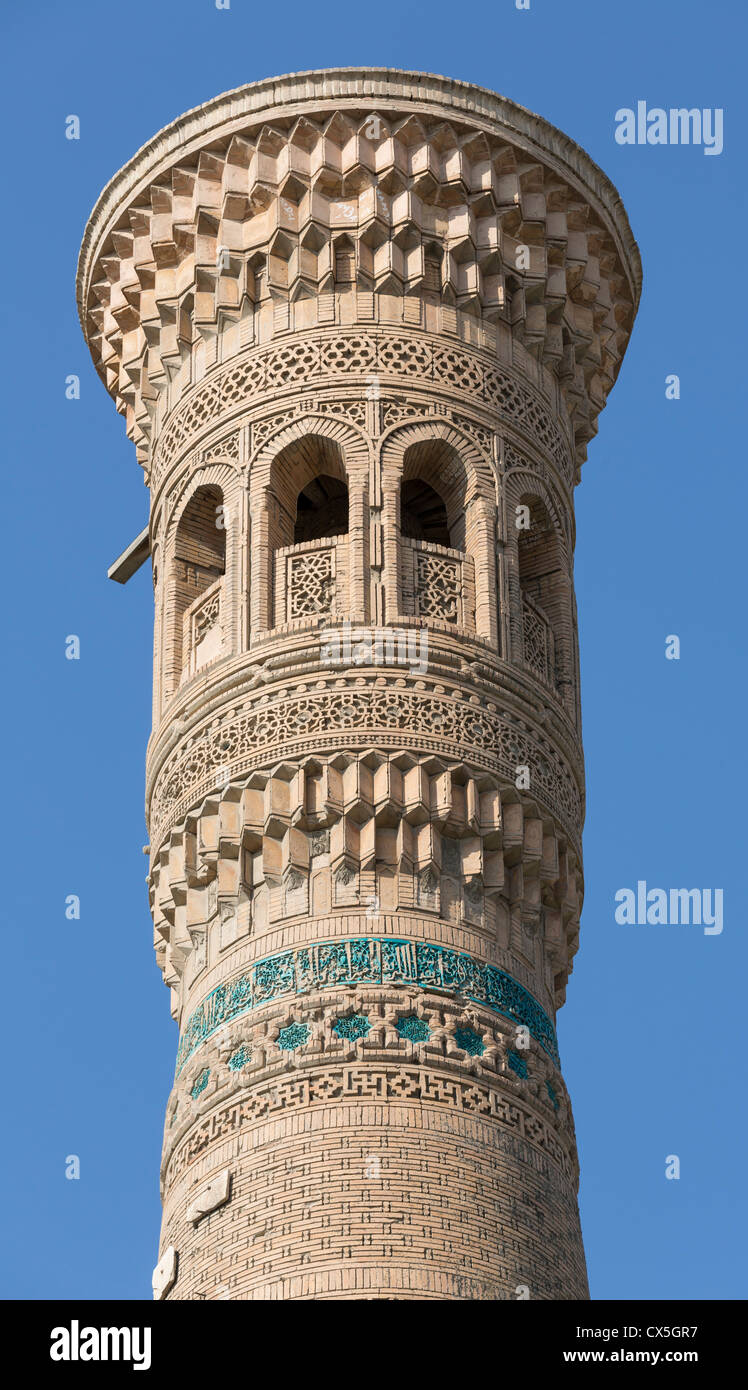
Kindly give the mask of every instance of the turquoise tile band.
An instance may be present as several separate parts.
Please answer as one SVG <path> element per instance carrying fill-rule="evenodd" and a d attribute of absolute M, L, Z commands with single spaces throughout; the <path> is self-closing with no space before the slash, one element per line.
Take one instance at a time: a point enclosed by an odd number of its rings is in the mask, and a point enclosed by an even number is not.
<path fill-rule="evenodd" d="M 340 941 L 316 944 L 274 955 L 257 962 L 246 974 L 213 990 L 190 1017 L 181 1036 L 177 1052 L 176 1075 L 199 1046 L 225 1024 L 274 999 L 342 985 L 411 983 L 424 989 L 433 988 L 464 997 L 524 1025 L 558 1067 L 560 1061 L 554 1024 L 533 996 L 510 975 L 467 954 L 434 945 L 389 938 L 359 937 Z"/>

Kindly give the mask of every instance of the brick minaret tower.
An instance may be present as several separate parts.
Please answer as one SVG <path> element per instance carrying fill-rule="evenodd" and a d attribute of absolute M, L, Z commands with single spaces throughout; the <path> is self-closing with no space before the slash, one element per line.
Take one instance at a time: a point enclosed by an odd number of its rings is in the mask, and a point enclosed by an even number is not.
<path fill-rule="evenodd" d="M 162 1172 L 164 1218 L 154 1296 L 175 1299 L 570 1299 L 588 1297 L 576 1196 L 578 1168 L 570 1103 L 561 1073 L 554 1022 L 577 945 L 582 888 L 583 771 L 573 567 L 575 482 L 626 345 L 640 293 L 640 258 L 617 192 L 581 149 L 537 116 L 488 91 L 442 78 L 374 69 L 306 73 L 251 84 L 185 114 L 146 145 L 104 190 L 85 232 L 77 281 L 81 321 L 96 367 L 126 420 L 151 495 L 150 525 L 110 571 L 122 581 L 151 553 L 155 600 L 153 732 L 146 761 L 154 945 L 180 1031 L 175 1079 L 167 1107 Z"/>

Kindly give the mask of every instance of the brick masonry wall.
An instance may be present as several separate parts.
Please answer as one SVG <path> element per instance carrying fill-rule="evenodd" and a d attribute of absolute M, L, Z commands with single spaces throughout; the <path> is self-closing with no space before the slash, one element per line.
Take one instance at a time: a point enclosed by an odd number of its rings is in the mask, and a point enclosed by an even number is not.
<path fill-rule="evenodd" d="M 341 1102 L 296 1110 L 250 1127 L 240 1138 L 217 1143 L 174 1184 L 165 1207 L 164 1241 L 179 1250 L 178 1280 L 170 1297 L 215 1299 L 360 1298 L 517 1299 L 526 1287 L 532 1300 L 588 1298 L 574 1185 L 549 1158 L 492 1120 L 418 1103 Z M 227 1166 L 231 1172 L 231 1200 L 193 1227 L 184 1216 L 194 1195 L 211 1174 Z"/>

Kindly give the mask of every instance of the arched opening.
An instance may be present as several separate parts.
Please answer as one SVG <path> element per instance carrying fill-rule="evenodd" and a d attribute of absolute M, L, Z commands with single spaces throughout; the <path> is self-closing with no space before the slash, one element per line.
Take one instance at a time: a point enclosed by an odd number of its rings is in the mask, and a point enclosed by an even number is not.
<path fill-rule="evenodd" d="M 328 474 L 320 474 L 301 490 L 297 499 L 294 532 L 294 543 L 298 544 L 323 538 L 348 534 L 348 490 L 344 481 Z"/>
<path fill-rule="evenodd" d="M 447 539 L 438 540 L 411 535 L 411 539 L 421 539 L 460 550 L 465 550 L 466 524 L 467 474 L 457 450 L 444 439 L 426 439 L 410 445 L 404 453 L 401 492 L 401 527 L 403 535 L 408 535 L 406 525 L 429 523 L 440 528 Z"/>
<path fill-rule="evenodd" d="M 412 478 L 403 484 L 401 499 L 401 527 L 403 536 L 418 541 L 426 541 L 446 547 L 450 547 L 450 536 L 445 503 L 437 491 L 428 483 L 419 478 Z"/>
<path fill-rule="evenodd" d="M 400 491 L 401 571 L 401 611 L 406 615 L 442 621 L 459 626 L 474 627 L 475 583 L 473 558 L 466 554 L 468 476 L 457 449 L 444 439 L 432 438 L 413 443 L 404 451 Z"/>
<path fill-rule="evenodd" d="M 339 444 L 325 436 L 309 434 L 281 449 L 271 465 L 268 487 L 269 542 L 274 566 L 274 604 L 273 625 L 335 612 L 339 604 L 344 607 L 348 573 L 348 552 L 346 540 L 349 522 L 349 505 L 347 476 Z"/>
<path fill-rule="evenodd" d="M 527 510 L 520 516 L 524 524 L 518 529 L 518 568 L 522 610 L 523 662 L 532 672 L 554 688 L 560 688 L 560 678 L 569 637 L 569 584 L 560 537 L 543 501 L 536 496 L 524 495 L 520 503 Z"/>
<path fill-rule="evenodd" d="M 220 654 L 222 647 L 221 581 L 225 573 L 226 537 L 222 490 L 218 486 L 211 485 L 198 488 L 183 511 L 175 537 L 172 581 L 168 621 L 173 638 L 172 689 L 196 670 Z"/>

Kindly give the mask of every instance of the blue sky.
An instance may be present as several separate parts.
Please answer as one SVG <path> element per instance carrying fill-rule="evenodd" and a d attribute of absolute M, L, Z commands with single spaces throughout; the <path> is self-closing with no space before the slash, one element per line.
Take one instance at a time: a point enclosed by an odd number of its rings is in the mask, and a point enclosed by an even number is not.
<path fill-rule="evenodd" d="M 147 568 L 123 588 L 106 580 L 106 568 L 147 522 L 147 494 L 123 425 L 91 365 L 77 322 L 73 281 L 82 227 L 101 188 L 138 147 L 180 112 L 247 81 L 305 68 L 366 64 L 433 71 L 488 86 L 538 112 L 582 144 L 620 190 L 642 252 L 645 290 L 633 340 L 577 489 L 577 584 L 588 799 L 582 944 L 558 1027 L 565 1073 L 573 1097 L 582 1170 L 581 1211 L 593 1298 L 745 1298 L 746 1122 L 743 1028 L 746 939 L 742 802 L 745 654 L 744 236 L 745 10 L 740 0 L 633 0 L 621 7 L 594 0 L 479 1 L 471 6 L 286 2 L 282 10 L 237 0 L 224 12 L 210 0 L 128 0 L 127 7 L 48 2 L 5 8 L 5 285 L 4 289 L 6 674 L 0 690 L 5 733 L 3 930 L 6 1136 L 2 1148 L 5 1233 L 1 1297 L 149 1297 L 160 1220 L 158 1173 L 163 1117 L 177 1035 L 154 961 L 145 883 L 144 755 L 150 724 L 152 597 Z M 615 112 L 642 99 L 650 106 L 724 109 L 724 152 L 708 158 L 699 147 L 619 146 L 613 138 Z M 613 894 L 640 879 L 652 886 L 724 889 L 724 931 L 707 937 L 697 927 L 617 926 Z M 65 637 L 80 635 L 81 660 L 64 660 Z M 65 377 L 80 374 L 81 400 L 65 400 Z M 665 400 L 667 374 L 681 376 L 681 400 Z M 65 920 L 65 897 L 81 896 L 81 920 Z M 681 660 L 665 661 L 665 637 L 681 638 Z M 64 1178 L 68 1154 L 80 1155 L 81 1180 Z M 80 116 L 81 140 L 65 140 L 65 118 Z M 665 1159 L 680 1157 L 681 1179 L 665 1180 Z"/>

